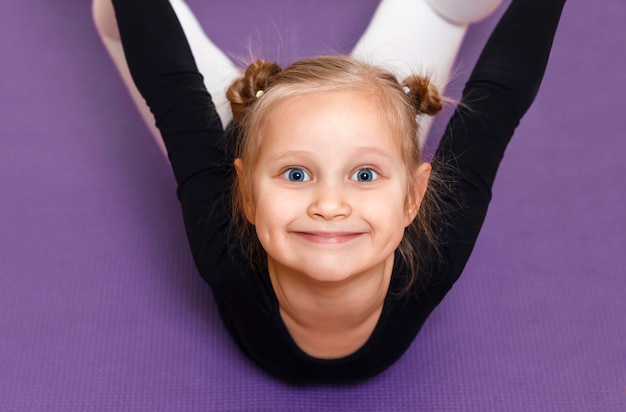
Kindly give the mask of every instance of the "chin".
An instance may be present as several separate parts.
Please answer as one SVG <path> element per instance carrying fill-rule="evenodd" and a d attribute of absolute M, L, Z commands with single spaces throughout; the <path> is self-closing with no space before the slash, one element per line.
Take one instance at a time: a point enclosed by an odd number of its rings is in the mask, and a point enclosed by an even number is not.
<path fill-rule="evenodd" d="M 355 275 L 352 273 L 347 273 L 344 271 L 338 272 L 334 271 L 318 270 L 310 271 L 304 272 L 308 278 L 312 279 L 311 280 L 321 284 L 335 284 L 342 283 L 350 279 Z"/>
<path fill-rule="evenodd" d="M 366 265 L 364 266 L 352 264 L 344 259 L 338 262 L 332 260 L 324 262 L 322 258 L 310 265 L 299 265 L 295 269 L 313 281 L 324 284 L 336 284 L 346 282 L 358 276 L 359 274 L 371 271 L 381 265 Z"/>

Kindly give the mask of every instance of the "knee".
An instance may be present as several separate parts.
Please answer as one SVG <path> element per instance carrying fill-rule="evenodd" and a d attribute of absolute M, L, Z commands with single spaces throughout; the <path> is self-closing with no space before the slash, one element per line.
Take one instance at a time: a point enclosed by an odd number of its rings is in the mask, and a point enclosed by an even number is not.
<path fill-rule="evenodd" d="M 93 0 L 92 5 L 92 13 L 95 26 L 98 32 L 102 38 L 115 39 L 119 39 L 120 37 L 113 7 L 111 0 Z"/>
<path fill-rule="evenodd" d="M 427 0 L 431 7 L 439 14 L 451 22 L 464 25 L 476 22 L 485 18 L 496 10 L 502 0 Z"/>

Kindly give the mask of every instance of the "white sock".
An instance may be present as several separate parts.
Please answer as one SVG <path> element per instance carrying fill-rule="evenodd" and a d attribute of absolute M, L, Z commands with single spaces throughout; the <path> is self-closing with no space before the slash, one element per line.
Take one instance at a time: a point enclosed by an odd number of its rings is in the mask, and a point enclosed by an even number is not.
<path fill-rule="evenodd" d="M 427 0 L 433 9 L 445 18 L 458 24 L 470 24 L 481 20 L 493 13 L 500 4 L 502 0 Z"/>

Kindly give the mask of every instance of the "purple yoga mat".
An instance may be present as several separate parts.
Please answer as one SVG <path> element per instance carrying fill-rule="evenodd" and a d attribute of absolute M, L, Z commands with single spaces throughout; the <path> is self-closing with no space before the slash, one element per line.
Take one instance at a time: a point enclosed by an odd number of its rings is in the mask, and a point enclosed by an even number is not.
<path fill-rule="evenodd" d="M 463 277 L 430 318 L 406 355 L 385 373 L 365 383 L 347 387 L 293 388 L 264 374 L 238 351 L 220 323 L 210 290 L 197 275 L 187 246 L 170 169 L 139 117 L 92 26 L 89 1 L 30 1 L 6 1 L 0 14 L 0 284 L 0 411 L 17 411 L 604 411 L 626 411 L 626 217 L 626 174 L 624 126 L 626 79 L 626 4 L 622 0 L 570 1 L 566 7 L 542 90 L 512 142 L 499 173 L 488 218 Z M 349 51 L 367 23 L 377 3 L 373 0 L 266 1 L 236 0 L 217 2 L 189 0 L 209 35 L 232 56 L 247 56 L 249 48 L 283 63 L 312 54 Z M 449 94 L 457 95 L 496 17 L 475 26 L 468 35 Z"/>

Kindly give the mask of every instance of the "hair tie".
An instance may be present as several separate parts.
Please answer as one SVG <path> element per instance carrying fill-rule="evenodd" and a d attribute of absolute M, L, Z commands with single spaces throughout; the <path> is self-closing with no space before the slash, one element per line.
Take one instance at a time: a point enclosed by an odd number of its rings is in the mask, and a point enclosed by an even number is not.
<path fill-rule="evenodd" d="M 411 91 L 410 87 L 406 85 L 402 86 L 402 89 L 406 95 L 410 95 Z"/>
<path fill-rule="evenodd" d="M 264 91 L 262 90 L 257 90 L 255 94 L 256 98 L 260 98 L 264 93 Z"/>

